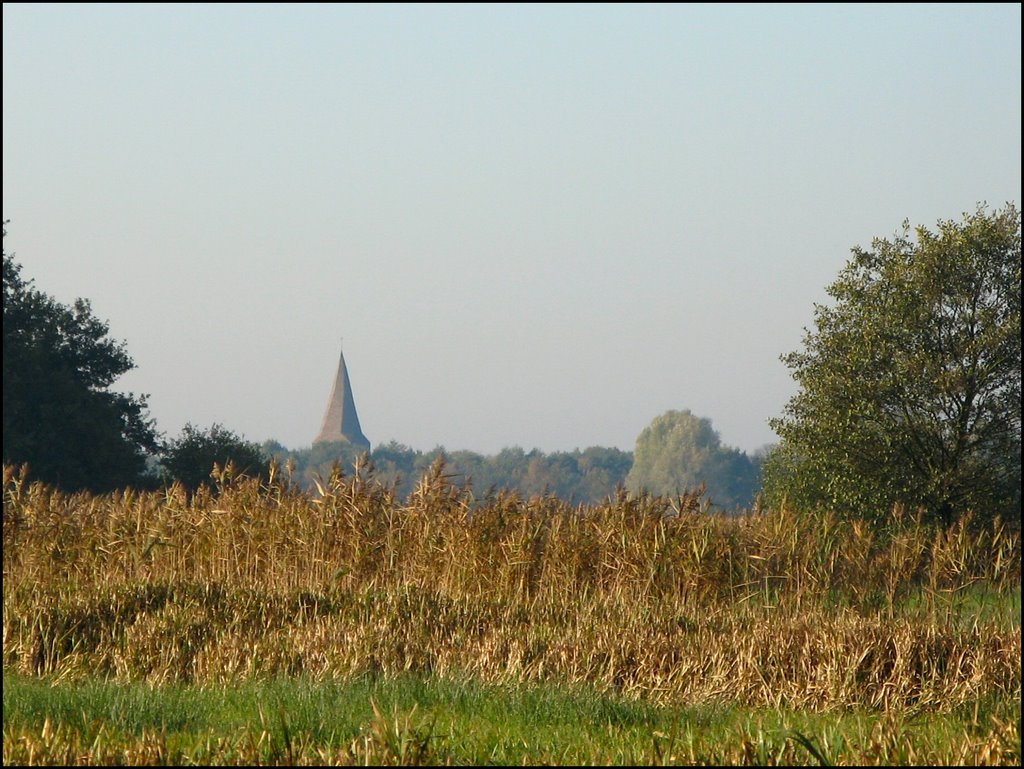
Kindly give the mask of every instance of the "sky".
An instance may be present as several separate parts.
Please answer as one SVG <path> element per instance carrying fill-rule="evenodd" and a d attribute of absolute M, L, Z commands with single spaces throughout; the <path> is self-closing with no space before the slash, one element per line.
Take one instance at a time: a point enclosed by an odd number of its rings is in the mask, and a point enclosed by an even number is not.
<path fill-rule="evenodd" d="M 632 450 L 641 430 L 664 411 L 686 409 L 710 420 L 725 445 L 752 452 L 778 439 L 769 426 L 798 388 L 779 356 L 798 348 L 852 248 L 923 225 L 1021 201 L 1021 5 L 54 5 L 3 4 L 3 244 L 38 288 L 67 305 L 84 296 L 137 364 L 112 389 L 148 395 L 149 413 L 165 438 L 218 423 L 252 441 L 307 447 L 318 433 L 343 348 L 362 429 L 371 442 L 494 453 L 510 445 L 550 452 L 602 446 Z"/>

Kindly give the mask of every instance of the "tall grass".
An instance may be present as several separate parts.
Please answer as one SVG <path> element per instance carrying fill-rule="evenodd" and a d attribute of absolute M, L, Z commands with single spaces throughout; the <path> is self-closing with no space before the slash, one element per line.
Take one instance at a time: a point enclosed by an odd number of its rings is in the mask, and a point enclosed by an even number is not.
<path fill-rule="evenodd" d="M 617 496 L 600 505 L 573 507 L 548 496 L 524 500 L 511 493 L 479 501 L 468 488 L 452 484 L 438 462 L 404 505 L 365 468 L 348 478 L 336 473 L 307 496 L 278 474 L 266 484 L 218 471 L 215 488 L 189 497 L 179 486 L 162 493 L 67 494 L 30 482 L 12 467 L 4 470 L 4 669 L 67 681 L 97 675 L 124 681 L 219 683 L 299 675 L 315 680 L 409 673 L 470 676 L 485 683 L 559 682 L 660 702 L 727 702 L 753 706 L 823 709 L 861 706 L 946 711 L 985 697 L 1021 698 L 1020 536 L 1002 525 L 974 530 L 967 521 L 945 532 L 906 519 L 886 534 L 827 515 L 802 516 L 785 509 L 731 518 L 698 512 L 697 499 Z M 1016 600 L 1017 613 L 991 609 Z"/>

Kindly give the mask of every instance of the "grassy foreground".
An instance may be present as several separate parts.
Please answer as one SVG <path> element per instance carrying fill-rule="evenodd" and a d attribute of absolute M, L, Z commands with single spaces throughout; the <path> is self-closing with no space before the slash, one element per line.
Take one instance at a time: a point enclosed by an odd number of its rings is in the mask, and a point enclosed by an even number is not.
<path fill-rule="evenodd" d="M 759 511 L 735 519 L 698 513 L 698 500 L 618 497 L 596 506 L 572 507 L 551 498 L 474 497 L 471 490 L 452 484 L 439 464 L 405 504 L 367 474 L 327 479 L 312 498 L 277 478 L 265 485 L 220 474 L 217 493 L 62 495 L 4 469 L 4 763 L 721 763 L 1020 763 L 1020 535 L 1002 526 L 936 531 L 897 516 L 886 534 L 830 517 Z"/>
<path fill-rule="evenodd" d="M 14 675 L 4 676 L 4 763 L 189 764 L 660 764 L 664 763 L 788 765 L 801 764 L 1012 764 L 1020 758 L 1013 723 L 1020 720 L 1020 708 L 976 705 L 950 714 L 895 715 L 876 712 L 813 713 L 731 707 L 723 705 L 662 706 L 553 685 L 509 687 L 485 686 L 473 682 L 404 676 L 392 679 L 315 683 L 299 679 L 250 682 L 227 688 L 90 682 L 84 685 L 56 684 Z"/>

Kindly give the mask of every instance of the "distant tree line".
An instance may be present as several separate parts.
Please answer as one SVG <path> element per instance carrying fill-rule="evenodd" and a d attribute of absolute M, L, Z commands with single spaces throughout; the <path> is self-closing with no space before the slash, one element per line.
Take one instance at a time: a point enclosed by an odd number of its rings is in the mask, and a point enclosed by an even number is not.
<path fill-rule="evenodd" d="M 718 434 L 712 429 L 710 420 L 698 418 L 687 411 L 673 411 L 659 417 L 638 437 L 636 454 L 616 448 L 600 447 L 545 453 L 537 449 L 529 451 L 511 446 L 491 456 L 465 450 L 447 451 L 443 446 L 420 452 L 394 440 L 380 445 L 363 455 L 349 443 L 317 443 L 308 449 L 289 450 L 277 441 L 267 441 L 261 446 L 266 457 L 275 459 L 302 487 L 313 489 L 316 481 L 328 477 L 336 464 L 345 473 L 354 473 L 357 461 L 373 471 L 376 478 L 394 487 L 399 497 L 405 499 L 436 460 L 443 456 L 447 473 L 457 483 L 470 486 L 481 498 L 498 491 L 514 491 L 526 498 L 546 494 L 574 503 L 597 503 L 615 494 L 620 487 L 633 494 L 675 495 L 701 492 L 709 508 L 728 510 L 750 507 L 760 489 L 760 459 L 721 444 Z"/>
<path fill-rule="evenodd" d="M 638 462 L 631 451 L 600 447 L 548 453 L 511 447 L 489 456 L 465 450 L 447 451 L 442 447 L 420 452 L 395 441 L 378 446 L 362 458 L 355 447 L 344 443 L 320 443 L 293 451 L 274 441 L 257 444 L 217 423 L 206 429 L 188 423 L 177 438 L 165 440 L 146 411 L 146 397 L 114 392 L 109 388 L 119 376 L 135 367 L 123 344 L 108 337 L 108 325 L 95 317 L 87 300 L 78 299 L 72 308 L 61 304 L 21 277 L 21 266 L 4 250 L 3 259 L 3 457 L 5 464 L 28 464 L 31 476 L 69 491 L 88 490 L 99 492 L 125 487 L 150 488 L 176 481 L 191 492 L 213 481 L 213 471 L 266 477 L 275 458 L 286 476 L 309 490 L 317 479 L 328 477 L 335 465 L 352 473 L 358 460 L 367 462 L 379 480 L 394 486 L 399 497 L 407 497 L 439 456 L 444 456 L 448 474 L 483 497 L 498 491 L 514 491 L 525 497 L 548 494 L 575 503 L 596 503 L 625 487 L 634 493 L 682 493 L 706 488 L 711 503 L 730 508 L 751 503 L 758 479 L 746 454 L 722 447 L 708 420 L 673 412 L 655 421 L 638 440 Z M 680 424 L 665 434 L 666 419 Z"/>
<path fill-rule="evenodd" d="M 69 491 L 106 491 L 179 482 L 191 491 L 231 472 L 267 477 L 273 459 L 292 481 L 308 488 L 336 467 L 351 473 L 358 463 L 406 497 L 438 457 L 444 455 L 448 474 L 483 497 L 503 489 L 528 497 L 547 494 L 578 503 L 597 503 L 623 486 L 631 494 L 679 495 L 700 492 L 710 507 L 726 510 L 749 507 L 763 486 L 768 510 L 786 506 L 807 512 L 828 511 L 885 526 L 898 510 L 946 527 L 971 514 L 981 524 L 999 519 L 1021 524 L 1021 249 L 1019 209 L 1009 204 L 991 213 L 982 205 L 959 221 L 940 221 L 937 232 L 905 223 L 902 236 L 874 240 L 871 249 L 858 248 L 828 291 L 834 303 L 815 306 L 815 328 L 806 332 L 803 349 L 781 356 L 800 387 L 779 418 L 769 421 L 782 441 L 753 457 L 722 444 L 710 421 L 686 410 L 663 413 L 639 434 L 634 452 L 599 447 L 551 453 L 510 447 L 490 456 L 439 447 L 423 453 L 392 440 L 361 456 L 351 445 L 322 443 L 292 451 L 273 440 L 258 445 L 216 423 L 207 430 L 188 424 L 178 438 L 166 442 L 147 413 L 146 396 L 113 392 L 110 385 L 135 366 L 122 343 L 112 339 L 86 299 L 67 307 L 37 289 L 3 248 L 3 464 L 28 466 L 30 477 Z"/>
<path fill-rule="evenodd" d="M 489 456 L 465 450 L 447 451 L 442 447 L 420 452 L 395 441 L 378 446 L 365 456 L 347 443 L 317 443 L 305 449 L 289 450 L 275 440 L 259 445 L 217 423 L 206 429 L 188 423 L 177 438 L 165 441 L 146 412 L 146 397 L 112 392 L 109 385 L 135 366 L 122 343 L 109 339 L 107 325 L 95 317 L 84 299 L 67 308 L 21 277 L 21 267 L 5 251 L 3 256 L 4 324 L 3 367 L 3 459 L 8 464 L 28 463 L 32 477 L 68 490 L 106 491 L 129 486 L 151 488 L 177 481 L 190 492 L 212 482 L 214 471 L 268 477 L 271 459 L 277 461 L 283 473 L 304 488 L 312 489 L 316 480 L 328 477 L 335 465 L 350 474 L 360 460 L 404 499 L 440 455 L 445 457 L 447 471 L 459 484 L 471 486 L 481 498 L 498 491 L 514 491 L 525 497 L 548 494 L 575 503 L 597 503 L 625 486 L 635 493 L 681 493 L 706 487 L 714 504 L 731 507 L 748 505 L 756 491 L 756 477 L 745 454 L 721 447 L 709 421 L 674 412 L 655 421 L 638 442 L 638 463 L 630 451 L 600 447 L 548 453 L 512 447 Z M 665 434 L 667 420 L 676 426 Z"/>
<path fill-rule="evenodd" d="M 614 493 L 617 487 L 624 484 L 632 463 L 632 453 L 613 448 L 593 447 L 583 450 L 546 453 L 536 449 L 527 452 L 518 447 L 507 448 L 491 456 L 465 450 L 449 451 L 442 447 L 422 452 L 393 440 L 377 446 L 363 457 L 351 445 L 343 443 L 318 443 L 309 448 L 290 451 L 276 441 L 267 441 L 262 446 L 264 453 L 289 470 L 293 478 L 306 488 L 313 488 L 315 479 L 328 477 L 336 463 L 344 473 L 353 473 L 358 459 L 368 463 L 377 479 L 394 487 L 399 498 L 407 498 L 427 471 L 439 457 L 444 457 L 446 472 L 457 484 L 470 486 L 480 498 L 497 491 L 515 491 L 525 497 L 547 494 L 572 502 L 583 503 L 597 502 Z"/>

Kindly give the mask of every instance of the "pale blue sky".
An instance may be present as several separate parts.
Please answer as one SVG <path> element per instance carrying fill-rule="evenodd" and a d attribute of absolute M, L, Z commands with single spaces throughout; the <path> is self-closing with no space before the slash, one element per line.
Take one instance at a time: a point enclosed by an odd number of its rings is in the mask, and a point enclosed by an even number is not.
<path fill-rule="evenodd" d="M 204 428 L 217 421 L 251 439 L 307 447 L 317 433 L 332 384 L 341 336 L 363 429 L 373 444 L 395 439 L 422 450 L 438 446 L 492 453 L 511 445 L 554 451 L 598 445 L 632 449 L 637 435 L 657 414 L 683 408 L 710 419 L 726 444 L 752 451 L 776 438 L 766 424 L 797 390 L 779 355 L 796 348 L 852 247 L 896 232 L 904 219 L 931 226 L 988 202 L 993 208 L 1021 200 L 1021 5 L 797 6 L 57 6 L 3 5 L 3 217 L 10 220 L 5 244 L 40 288 L 64 302 L 85 296 L 138 364 L 114 389 L 150 394 L 150 413 L 170 438 L 188 421 Z"/>

